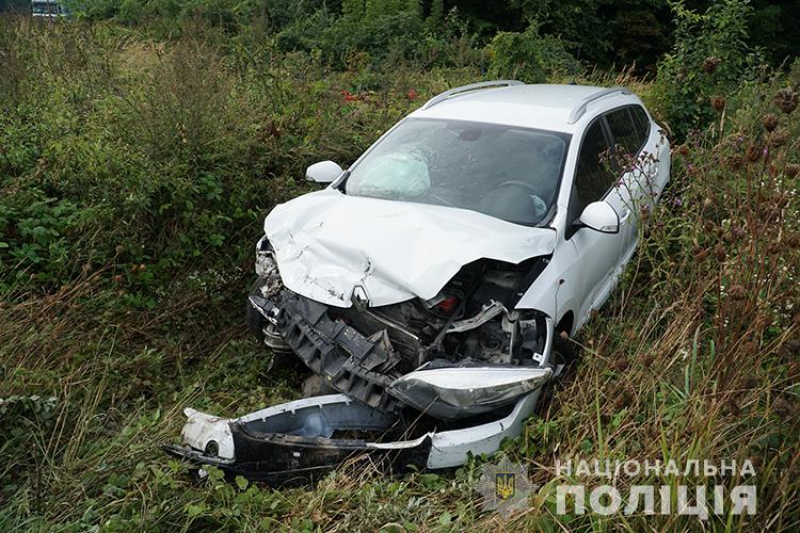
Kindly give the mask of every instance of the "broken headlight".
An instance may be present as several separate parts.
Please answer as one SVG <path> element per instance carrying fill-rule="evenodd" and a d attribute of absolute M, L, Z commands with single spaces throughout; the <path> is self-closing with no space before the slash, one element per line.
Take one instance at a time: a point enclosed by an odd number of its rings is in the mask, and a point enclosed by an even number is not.
<path fill-rule="evenodd" d="M 536 390 L 546 383 L 552 375 L 552 368 L 497 367 L 453 367 L 414 371 L 396 380 L 389 389 L 390 393 L 405 403 L 436 418 L 448 420 L 461 418 L 489 412 L 513 402 L 521 396 Z"/>
<path fill-rule="evenodd" d="M 273 249 L 265 234 L 256 245 L 256 252 L 255 271 L 258 276 L 262 276 L 275 273 L 277 272 L 277 266 L 274 258 Z"/>
<path fill-rule="evenodd" d="M 201 452 L 206 456 L 224 459 L 234 459 L 235 455 L 233 438 L 230 428 L 230 420 L 212 416 L 187 407 L 184 412 L 188 420 L 182 431 L 182 435 L 184 442 L 194 449 Z"/>

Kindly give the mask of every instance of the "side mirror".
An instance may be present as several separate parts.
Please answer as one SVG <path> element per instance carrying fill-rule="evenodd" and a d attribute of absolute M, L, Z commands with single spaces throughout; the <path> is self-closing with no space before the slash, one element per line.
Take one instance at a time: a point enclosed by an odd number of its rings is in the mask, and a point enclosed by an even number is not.
<path fill-rule="evenodd" d="M 308 167 L 306 171 L 306 179 L 321 184 L 331 183 L 343 173 L 343 169 L 335 162 L 329 160 L 316 163 Z"/>
<path fill-rule="evenodd" d="M 620 223 L 618 214 L 611 205 L 603 201 L 597 201 L 586 206 L 579 219 L 581 225 L 603 233 L 611 234 L 615 234 L 619 232 Z"/>

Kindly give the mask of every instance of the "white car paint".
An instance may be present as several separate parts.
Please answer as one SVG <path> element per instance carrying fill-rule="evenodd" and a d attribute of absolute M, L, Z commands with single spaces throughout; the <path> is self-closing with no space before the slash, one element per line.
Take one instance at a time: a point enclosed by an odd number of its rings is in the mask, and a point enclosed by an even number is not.
<path fill-rule="evenodd" d="M 308 194 L 276 207 L 265 220 L 265 232 L 273 247 L 283 283 L 292 291 L 327 305 L 346 308 L 351 306 L 351 297 L 356 286 L 364 287 L 371 306 L 389 305 L 413 298 L 431 299 L 467 263 L 482 258 L 490 258 L 512 263 L 552 253 L 556 240 L 556 232 L 549 228 L 534 228 L 514 224 L 470 210 L 345 195 L 334 189 Z"/>
<path fill-rule="evenodd" d="M 410 114 L 409 117 L 462 120 L 570 133 L 580 132 L 587 122 L 586 118 L 597 108 L 604 108 L 608 101 L 623 100 L 629 102 L 630 96 L 612 95 L 596 103 L 592 103 L 583 118 L 574 124 L 569 123 L 570 114 L 586 98 L 602 90 L 602 88 L 576 85 L 535 84 L 533 85 L 515 85 L 460 94 L 431 107 L 423 107 Z"/>
<path fill-rule="evenodd" d="M 535 123 L 538 128 L 569 132 L 573 134 L 557 203 L 558 211 L 550 225 L 558 234 L 556 248 L 549 266 L 535 281 L 517 304 L 517 309 L 538 309 L 559 321 L 571 314 L 573 318 L 568 333 L 573 335 L 591 316 L 592 311 L 600 308 L 616 286 L 619 276 L 635 251 L 639 236 L 638 211 L 643 205 L 651 205 L 659 197 L 670 176 L 670 145 L 664 133 L 654 121 L 640 99 L 636 95 L 617 93 L 591 102 L 583 116 L 572 125 L 563 123 L 569 113 L 566 109 L 575 101 L 559 93 L 578 90 L 575 86 L 543 86 L 539 105 L 558 108 L 560 113 L 547 115 L 544 121 Z M 611 190 L 605 200 L 620 214 L 620 234 L 614 236 L 593 231 L 587 228 L 579 230 L 569 239 L 565 238 L 570 222 L 567 216 L 572 183 L 581 143 L 589 125 L 601 115 L 618 108 L 637 104 L 644 109 L 650 122 L 650 134 L 642 150 L 642 154 L 652 154 L 656 160 L 653 164 L 645 164 L 642 169 L 622 176 L 617 187 Z M 592 93 L 600 88 L 581 87 Z M 457 99 L 466 102 L 466 96 Z M 487 91 L 489 96 L 496 91 Z"/>
<path fill-rule="evenodd" d="M 657 161 L 643 177 L 640 172 L 626 174 L 605 199 L 620 215 L 620 232 L 613 236 L 585 228 L 566 239 L 568 205 L 577 158 L 586 129 L 601 114 L 625 106 L 644 105 L 636 95 L 620 91 L 592 100 L 603 88 L 571 85 L 515 85 L 464 93 L 411 113 L 409 117 L 471 121 L 568 133 L 573 135 L 557 200 L 558 211 L 547 229 L 519 226 L 468 210 L 345 196 L 335 189 L 342 177 L 324 191 L 303 196 L 276 207 L 265 220 L 265 232 L 273 245 L 283 280 L 290 290 L 329 305 L 349 308 L 354 286 L 363 285 L 372 305 L 386 305 L 417 297 L 431 299 L 465 263 L 483 257 L 516 263 L 529 258 L 552 254 L 548 268 L 537 278 L 518 303 L 516 309 L 535 309 L 559 320 L 571 313 L 574 321 L 569 333 L 575 333 L 608 298 L 638 241 L 637 210 L 646 197 L 644 190 L 648 185 L 658 194 L 669 179 L 669 144 L 649 114 L 650 134 L 642 152 L 656 155 Z M 573 123 L 570 116 L 582 105 L 586 111 Z M 391 129 L 365 152 L 364 156 L 382 141 Z"/>
<path fill-rule="evenodd" d="M 198 450 L 205 451 L 208 443 L 213 441 L 218 447 L 217 456 L 224 459 L 233 459 L 235 455 L 234 443 L 229 424 L 230 420 L 203 413 L 191 408 L 184 409 L 187 420 L 182 430 L 182 438 L 184 442 Z"/>

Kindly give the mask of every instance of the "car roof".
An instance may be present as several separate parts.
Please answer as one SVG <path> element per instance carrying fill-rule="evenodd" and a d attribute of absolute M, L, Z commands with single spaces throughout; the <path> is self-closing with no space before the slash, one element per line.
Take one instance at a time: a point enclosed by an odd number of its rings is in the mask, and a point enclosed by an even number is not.
<path fill-rule="evenodd" d="M 411 114 L 412 117 L 472 121 L 571 133 L 579 130 L 601 111 L 627 104 L 642 103 L 637 97 L 621 89 L 609 92 L 607 88 L 580 85 L 536 84 L 529 85 L 518 84 L 457 93 L 439 100 L 433 100 Z M 573 112 L 586 102 L 586 112 L 574 120 Z M 592 99 L 603 92 L 609 93 L 600 98 Z"/>

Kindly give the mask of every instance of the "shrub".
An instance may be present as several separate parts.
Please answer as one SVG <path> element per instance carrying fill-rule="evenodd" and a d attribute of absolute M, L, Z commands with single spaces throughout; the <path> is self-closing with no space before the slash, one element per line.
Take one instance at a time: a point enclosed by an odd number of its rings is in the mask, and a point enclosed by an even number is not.
<path fill-rule="evenodd" d="M 496 35 L 489 46 L 490 64 L 491 75 L 497 78 L 517 79 L 530 83 L 542 83 L 555 74 L 578 75 L 582 70 L 578 61 L 568 53 L 559 39 L 552 36 L 542 36 L 539 31 L 539 26 L 536 21 L 532 21 L 524 32 L 501 32 Z"/>
<path fill-rule="evenodd" d="M 416 85 L 419 76 L 389 77 L 379 63 L 355 54 L 347 56 L 354 70 L 343 74 L 328 73 L 318 56 L 296 51 L 280 57 L 269 41 L 250 51 L 216 45 L 219 29 L 197 26 L 197 32 L 167 43 L 131 42 L 101 28 L 91 33 L 79 22 L 44 27 L 23 19 L 5 19 L 0 37 L 0 55 L 20 58 L 1 83 L 16 89 L 11 97 L 0 102 L 0 232 L 0 294 L 21 295 L 31 290 L 51 292 L 113 264 L 116 271 L 101 278 L 105 286 L 124 292 L 123 299 L 137 305 L 156 306 L 174 287 L 174 279 L 196 279 L 210 288 L 219 283 L 221 271 L 249 275 L 253 241 L 258 238 L 263 215 L 273 204 L 298 193 L 305 165 L 328 157 L 346 164 L 411 107 L 419 104 L 406 96 L 411 88 L 424 94 L 428 83 L 447 85 L 436 77 Z M 391 46 L 392 24 L 416 24 L 405 11 L 374 23 L 365 38 Z M 478 77 L 475 69 L 456 72 L 453 81 Z M 397 69 L 405 54 L 401 46 L 388 69 Z M 355 95 L 344 100 L 341 90 Z"/>
<path fill-rule="evenodd" d="M 743 80 L 752 79 L 757 75 L 757 67 L 762 64 L 760 51 L 749 49 L 748 42 L 747 23 L 752 9 L 745 0 L 724 0 L 714 4 L 702 15 L 686 8 L 681 1 L 672 4 L 677 23 L 672 51 L 659 63 L 656 82 L 653 92 L 655 108 L 678 139 L 683 139 L 691 129 L 704 128 L 714 121 L 717 112 L 711 105 L 713 97 L 733 92 Z"/>

